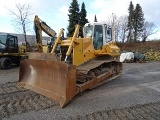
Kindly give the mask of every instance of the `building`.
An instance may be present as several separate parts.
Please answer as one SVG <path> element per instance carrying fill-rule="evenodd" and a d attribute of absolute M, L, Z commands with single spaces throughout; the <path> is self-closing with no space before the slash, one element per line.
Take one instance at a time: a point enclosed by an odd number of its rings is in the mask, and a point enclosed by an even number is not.
<path fill-rule="evenodd" d="M 36 44 L 36 36 L 34 35 L 27 35 L 27 41 L 30 45 L 31 46 L 35 46 Z M 0 34 L 9 34 L 14 35 L 18 37 L 18 42 L 20 43 L 21 42 L 25 42 L 24 35 L 22 34 L 10 33 L 0 32 Z M 50 37 L 49 36 L 47 37 L 48 36 L 44 36 L 42 37 L 42 41 L 45 45 L 47 42 L 48 41 L 50 41 Z"/>

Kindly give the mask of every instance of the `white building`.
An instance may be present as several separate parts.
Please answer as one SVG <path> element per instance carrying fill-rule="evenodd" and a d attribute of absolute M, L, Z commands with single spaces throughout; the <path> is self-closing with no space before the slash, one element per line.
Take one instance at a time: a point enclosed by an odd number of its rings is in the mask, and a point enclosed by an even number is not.
<path fill-rule="evenodd" d="M 27 35 L 27 42 L 29 42 L 30 46 L 35 46 L 36 44 L 36 36 L 34 35 Z M 19 34 L 11 33 L 0 32 L 0 34 L 9 34 L 14 35 L 18 37 L 18 42 L 20 43 L 21 42 L 25 42 L 24 35 L 23 34 Z M 50 41 L 50 37 L 49 36 L 47 37 L 48 36 L 43 36 L 42 40 L 43 38 L 43 43 L 48 43 L 47 42 L 48 41 Z M 46 41 L 46 42 L 45 42 L 45 41 Z"/>

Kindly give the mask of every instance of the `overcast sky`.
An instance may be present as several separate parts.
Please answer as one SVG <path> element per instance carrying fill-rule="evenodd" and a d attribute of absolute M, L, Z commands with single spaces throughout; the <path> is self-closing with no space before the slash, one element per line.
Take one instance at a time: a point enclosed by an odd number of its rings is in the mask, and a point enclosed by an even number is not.
<path fill-rule="evenodd" d="M 33 15 L 31 17 L 31 21 L 33 21 L 35 15 L 38 15 L 40 19 L 44 21 L 53 29 L 58 33 L 60 29 L 61 28 L 65 28 L 67 33 L 68 19 L 68 9 L 72 0 L 0 0 L 0 32 L 4 32 L 15 33 L 15 30 L 13 26 L 11 20 L 12 22 L 13 16 L 8 12 L 7 8 L 11 10 L 15 10 L 15 5 L 18 4 L 28 4 L 31 6 Z M 131 0 L 78 0 L 80 10 L 82 2 L 84 2 L 86 7 L 87 13 L 87 19 L 91 22 L 93 22 L 95 14 L 96 14 L 98 21 L 106 21 L 108 17 L 112 15 L 112 13 L 113 13 L 118 16 L 128 15 L 128 9 L 130 1 Z M 152 22 L 154 22 L 157 26 L 159 30 L 155 35 L 150 37 L 151 38 L 156 38 L 156 39 L 160 38 L 160 7 L 159 9 L 160 4 L 160 0 L 132 0 L 132 2 L 135 7 L 138 2 L 140 4 L 144 13 L 144 17 L 147 21 Z M 34 35 L 34 32 L 29 33 Z"/>

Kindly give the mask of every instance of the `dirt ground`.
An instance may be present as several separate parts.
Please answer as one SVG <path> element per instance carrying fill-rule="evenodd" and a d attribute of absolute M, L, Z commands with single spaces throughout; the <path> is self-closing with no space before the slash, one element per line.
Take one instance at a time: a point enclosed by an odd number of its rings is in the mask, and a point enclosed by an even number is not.
<path fill-rule="evenodd" d="M 57 103 L 52 100 L 47 98 L 32 91 L 26 89 L 20 88 L 16 86 L 16 82 L 18 81 L 19 67 L 14 67 L 9 70 L 0 70 L 0 119 L 15 120 L 19 120 L 23 119 L 30 120 L 76 120 L 107 120 L 105 119 L 114 120 L 125 120 L 123 119 L 135 120 L 139 119 L 158 120 L 160 119 L 160 62 L 149 62 L 145 63 L 123 63 L 123 71 L 122 76 L 114 80 L 97 87 L 91 90 L 88 90 L 78 95 L 65 107 L 61 109 Z"/>

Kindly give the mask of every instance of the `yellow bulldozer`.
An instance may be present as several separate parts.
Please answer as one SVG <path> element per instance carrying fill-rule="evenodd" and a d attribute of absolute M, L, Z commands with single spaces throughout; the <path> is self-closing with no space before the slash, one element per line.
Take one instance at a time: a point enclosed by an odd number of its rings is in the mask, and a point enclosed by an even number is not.
<path fill-rule="evenodd" d="M 88 23 L 84 25 L 83 29 L 83 33 L 84 37 L 83 38 L 78 36 L 80 25 L 76 24 L 75 31 L 73 37 L 70 37 L 65 40 L 61 40 L 60 38 L 63 33 L 63 27 L 60 31 L 55 42 L 51 53 L 31 53 L 28 59 L 21 61 L 20 65 L 19 80 L 18 85 L 25 88 L 32 90 L 47 97 L 51 98 L 59 103 L 61 107 L 64 107 L 68 102 L 72 100 L 73 97 L 79 93 L 92 88 L 103 83 L 111 80 L 116 78 L 120 76 L 122 72 L 122 64 L 123 63 L 119 62 L 120 50 L 117 46 L 114 40 L 112 40 L 112 31 L 111 27 L 104 23 L 92 22 L 94 23 Z M 55 51 L 58 45 L 60 46 L 60 50 L 57 54 Z"/>

